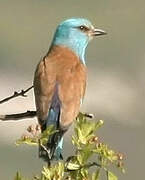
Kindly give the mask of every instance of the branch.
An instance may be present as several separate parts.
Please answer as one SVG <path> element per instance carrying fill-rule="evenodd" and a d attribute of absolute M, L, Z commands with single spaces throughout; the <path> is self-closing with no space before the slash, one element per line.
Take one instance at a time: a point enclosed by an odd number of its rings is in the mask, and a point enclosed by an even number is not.
<path fill-rule="evenodd" d="M 94 114 L 82 113 L 84 117 L 85 116 L 87 118 L 93 119 L 94 118 Z"/>
<path fill-rule="evenodd" d="M 14 98 L 19 96 L 26 97 L 27 97 L 26 93 L 34 87 L 32 86 L 26 89 L 27 90 L 22 90 L 19 92 L 15 91 L 13 95 L 3 99 L 3 100 L 0 101 L 0 104 L 4 103 Z"/>
<path fill-rule="evenodd" d="M 0 114 L 0 120 L 4 121 L 19 120 L 23 119 L 32 118 L 36 117 L 37 113 L 36 115 L 36 111 L 32 111 L 28 110 L 26 112 L 22 113 L 11 114 L 3 115 Z M 93 115 L 91 114 L 83 113 L 85 114 L 81 113 L 86 117 L 89 118 L 93 118 Z"/>
<path fill-rule="evenodd" d="M 0 120 L 4 121 L 11 120 L 19 120 L 28 118 L 32 118 L 36 116 L 36 111 L 27 111 L 23 113 L 14 114 L 2 115 L 0 115 Z"/>

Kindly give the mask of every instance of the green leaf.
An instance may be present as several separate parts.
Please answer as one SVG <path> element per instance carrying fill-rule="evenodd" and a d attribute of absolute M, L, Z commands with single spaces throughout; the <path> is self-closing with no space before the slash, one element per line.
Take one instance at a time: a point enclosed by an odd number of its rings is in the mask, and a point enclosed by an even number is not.
<path fill-rule="evenodd" d="M 19 172 L 17 172 L 15 177 L 14 180 L 22 180 L 22 178 Z"/>
<path fill-rule="evenodd" d="M 55 130 L 53 125 L 52 125 L 48 126 L 48 127 L 41 135 L 40 140 L 43 145 L 44 145 L 48 142 L 49 136 L 57 132 L 59 130 Z"/>
<path fill-rule="evenodd" d="M 46 177 L 46 179 L 51 180 L 51 172 L 48 168 L 44 167 L 43 168 L 42 173 L 43 177 L 42 175 L 42 180 L 44 175 L 45 179 Z"/>
<path fill-rule="evenodd" d="M 37 146 L 38 144 L 38 139 L 37 138 L 25 137 L 26 138 L 21 137 L 23 138 L 19 139 L 14 143 L 17 145 L 26 144 L 34 146 Z"/>
<path fill-rule="evenodd" d="M 43 167 L 41 179 L 44 180 L 62 180 L 62 179 L 64 175 L 64 164 L 60 162 L 55 165 L 50 167 Z"/>
<path fill-rule="evenodd" d="M 99 180 L 100 172 L 100 168 L 96 170 L 96 172 L 92 174 L 92 180 Z"/>
<path fill-rule="evenodd" d="M 17 172 L 15 177 L 14 180 L 29 180 L 21 176 L 19 172 Z"/>
<path fill-rule="evenodd" d="M 66 167 L 68 170 L 72 170 L 72 171 L 80 169 L 80 165 L 76 163 L 70 162 L 68 163 L 67 163 Z"/>
<path fill-rule="evenodd" d="M 95 132 L 99 127 L 103 125 L 103 121 L 102 120 L 96 121 L 98 122 L 92 121 L 88 121 L 85 116 L 84 116 L 81 112 L 77 118 L 76 123 L 75 133 L 76 137 L 77 138 L 79 143 L 84 144 L 84 145 L 88 143 L 89 139 L 91 139 L 91 137 L 93 137 Z M 78 144 L 77 142 L 76 145 Z"/>
<path fill-rule="evenodd" d="M 107 180 L 118 180 L 118 179 L 112 172 L 108 171 L 106 171 L 107 173 Z"/>
<path fill-rule="evenodd" d="M 81 165 L 83 165 L 88 161 L 89 157 L 93 155 L 92 148 L 90 145 L 84 145 L 86 146 L 82 146 L 82 149 L 78 151 L 77 155 L 77 159 Z"/>
<path fill-rule="evenodd" d="M 62 177 L 64 176 L 64 164 L 60 162 L 59 162 L 57 166 L 56 167 L 56 171 L 57 171 L 59 176 Z"/>
<path fill-rule="evenodd" d="M 84 179 L 88 179 L 89 175 L 89 173 L 87 169 L 83 168 L 81 170 L 81 174 Z"/>

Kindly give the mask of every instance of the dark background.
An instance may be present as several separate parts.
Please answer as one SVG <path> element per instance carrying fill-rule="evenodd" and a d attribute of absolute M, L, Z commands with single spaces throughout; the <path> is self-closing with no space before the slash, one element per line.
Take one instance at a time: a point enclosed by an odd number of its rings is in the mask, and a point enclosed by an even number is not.
<path fill-rule="evenodd" d="M 145 0 L 130 0 L 122 1 L 112 0 L 108 1 L 104 0 L 92 0 L 88 1 L 80 0 L 63 0 L 59 1 L 41 0 L 0 0 L 0 93 L 1 99 L 13 93 L 13 91 L 29 87 L 32 83 L 35 68 L 40 58 L 44 56 L 48 49 L 52 39 L 56 26 L 63 20 L 72 17 L 83 17 L 89 19 L 97 28 L 101 28 L 107 31 L 109 35 L 96 38 L 88 46 L 86 55 L 89 79 L 84 104 L 81 111 L 83 111 L 95 114 L 97 120 L 102 119 L 106 122 L 104 126 L 99 132 L 99 135 L 103 137 L 104 142 L 106 142 L 113 148 L 122 152 L 126 155 L 126 160 L 125 165 L 127 174 L 123 175 L 118 171 L 114 171 L 122 180 L 131 180 L 144 179 L 144 161 L 145 145 L 144 141 L 145 133 L 145 127 L 144 123 L 145 115 L 145 55 Z M 21 135 L 25 133 L 28 124 L 35 124 L 36 120 L 26 120 L 18 122 L 0 122 L 0 179 L 7 180 L 12 180 L 18 169 L 23 175 L 30 177 L 35 174 L 39 174 L 43 162 L 37 158 L 37 148 L 33 148 L 25 146 L 16 147 L 14 143 Z M 18 98 L 5 104 L 0 105 L 0 114 L 19 112 L 35 109 L 33 93 L 32 90 L 27 98 Z M 66 156 L 70 154 L 72 149 L 70 141 L 71 131 L 65 136 L 64 155 Z"/>

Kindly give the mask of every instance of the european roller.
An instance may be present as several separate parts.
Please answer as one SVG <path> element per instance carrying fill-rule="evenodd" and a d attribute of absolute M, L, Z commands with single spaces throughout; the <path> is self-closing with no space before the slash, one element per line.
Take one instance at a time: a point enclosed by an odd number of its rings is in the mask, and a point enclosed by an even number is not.
<path fill-rule="evenodd" d="M 54 35 L 52 42 L 47 54 L 43 57 L 37 66 L 34 79 L 34 90 L 36 106 L 38 121 L 40 125 L 42 133 L 48 126 L 53 125 L 57 132 L 50 136 L 47 144 L 44 148 L 42 147 L 39 148 L 39 156 L 45 160 L 49 162 L 53 159 L 62 159 L 63 136 L 77 116 L 79 112 L 84 96 L 86 87 L 86 82 L 87 72 L 85 60 L 85 51 L 87 46 L 89 42 L 94 36 L 98 36 L 106 34 L 103 30 L 94 28 L 92 24 L 89 20 L 81 18 L 71 18 L 59 24 Z"/>

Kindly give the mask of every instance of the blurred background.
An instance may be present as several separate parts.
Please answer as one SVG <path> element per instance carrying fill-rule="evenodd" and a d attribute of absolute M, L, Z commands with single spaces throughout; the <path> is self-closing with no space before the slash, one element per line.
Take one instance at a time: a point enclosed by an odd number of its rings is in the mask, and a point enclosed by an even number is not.
<path fill-rule="evenodd" d="M 111 147 L 124 153 L 126 157 L 125 165 L 127 174 L 123 175 L 118 171 L 113 171 L 123 180 L 129 180 L 144 179 L 145 127 L 144 121 L 145 117 L 145 35 L 145 0 L 133 0 L 120 1 L 112 0 L 108 1 L 104 0 L 90 0 L 92 1 L 76 0 L 71 1 L 65 0 L 58 1 L 42 0 L 0 0 L 0 95 L 0 99 L 10 95 L 14 92 L 31 86 L 35 69 L 38 62 L 47 52 L 51 42 L 56 26 L 63 20 L 72 17 L 83 17 L 89 19 L 97 28 L 101 28 L 107 31 L 108 35 L 96 38 L 88 45 L 86 56 L 88 71 L 88 81 L 87 90 L 84 103 L 82 109 L 85 112 L 94 113 L 97 120 L 102 119 L 105 121 L 105 125 L 99 132 L 99 136 L 103 136 L 103 141 L 108 143 Z M 37 156 L 37 148 L 33 148 L 25 146 L 16 147 L 14 143 L 22 134 L 25 134 L 28 124 L 36 124 L 36 119 L 30 119 L 17 122 L 0 122 L 0 179 L 7 180 L 12 180 L 17 170 L 27 177 L 32 177 L 35 173 L 39 174 L 43 163 Z M 15 113 L 22 112 L 28 110 L 35 110 L 33 91 L 30 91 L 27 98 L 17 98 L 6 103 L 0 105 L 0 114 Z M 71 129 L 66 135 L 64 149 L 64 156 L 70 155 L 72 151 L 70 139 L 72 131 Z"/>

